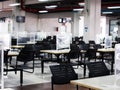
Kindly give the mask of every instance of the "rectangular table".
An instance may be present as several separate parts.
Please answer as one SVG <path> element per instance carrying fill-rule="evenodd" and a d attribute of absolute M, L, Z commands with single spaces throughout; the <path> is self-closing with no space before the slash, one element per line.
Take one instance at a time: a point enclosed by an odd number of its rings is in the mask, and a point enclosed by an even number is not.
<path fill-rule="evenodd" d="M 117 84 L 115 87 L 116 76 L 114 75 L 107 75 L 109 76 L 104 76 L 92 78 L 83 79 L 77 80 L 72 80 L 71 83 L 72 84 L 80 86 L 94 90 L 120 90 L 120 80 L 118 80 Z"/>
<path fill-rule="evenodd" d="M 62 61 L 60 59 L 60 55 L 69 53 L 70 49 L 65 49 L 63 50 L 41 50 L 39 51 L 43 53 L 54 54 L 57 58 L 57 62 L 61 63 Z M 45 59 L 41 60 L 41 72 L 44 73 L 44 62 L 46 62 L 51 61 L 52 63 L 52 57 L 49 59 Z"/>
<path fill-rule="evenodd" d="M 115 48 L 101 48 L 103 49 L 98 49 L 97 52 L 100 52 L 102 57 L 102 60 L 104 60 L 104 55 L 105 53 L 109 53 L 112 57 L 111 64 L 111 72 L 114 72 L 113 68 L 114 64 L 114 56 Z"/>
<path fill-rule="evenodd" d="M 16 49 L 21 49 L 25 47 L 24 45 L 12 45 L 11 48 Z"/>

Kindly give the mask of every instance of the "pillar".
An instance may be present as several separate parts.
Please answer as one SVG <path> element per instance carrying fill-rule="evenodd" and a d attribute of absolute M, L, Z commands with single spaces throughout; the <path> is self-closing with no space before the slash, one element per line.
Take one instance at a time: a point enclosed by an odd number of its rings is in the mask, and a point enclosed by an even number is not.
<path fill-rule="evenodd" d="M 72 36 L 75 37 L 75 36 L 79 36 L 79 12 L 74 12 L 73 19 L 72 27 L 72 31 L 70 32 L 72 32 Z"/>
<path fill-rule="evenodd" d="M 85 20 L 84 25 L 84 37 L 83 38 L 85 42 L 88 42 L 90 40 L 95 40 L 96 42 L 96 37 L 98 33 L 99 35 L 100 31 L 100 25 L 101 11 L 101 0 L 85 0 L 84 15 L 85 19 L 84 22 Z"/>

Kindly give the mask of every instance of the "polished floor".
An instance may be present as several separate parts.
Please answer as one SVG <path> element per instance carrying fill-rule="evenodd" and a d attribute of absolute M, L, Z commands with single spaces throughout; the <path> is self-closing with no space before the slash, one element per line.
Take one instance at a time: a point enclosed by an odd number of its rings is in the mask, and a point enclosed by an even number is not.
<path fill-rule="evenodd" d="M 5 88 L 13 88 L 9 90 L 51 90 L 51 84 L 50 86 L 51 78 L 51 73 L 49 67 L 51 65 L 55 65 L 58 63 L 54 63 L 48 62 L 50 63 L 45 63 L 45 67 L 43 75 L 41 72 L 41 66 L 40 61 L 36 61 L 38 62 L 35 62 L 35 69 L 34 73 L 30 73 L 26 72 L 23 73 L 23 85 L 21 88 L 20 84 L 19 71 L 16 75 L 15 72 L 9 72 L 7 76 L 6 75 L 4 80 L 5 82 Z M 70 84 L 66 85 L 55 85 L 55 90 L 76 90 L 76 87 L 73 85 Z M 79 79 L 83 78 L 83 68 L 81 67 L 77 67 L 79 68 L 74 67 L 77 74 L 78 74 L 78 78 L 81 78 Z M 79 90 L 89 90 L 81 87 L 80 88 L 79 86 Z M 28 64 L 30 64 L 29 62 Z"/>
<path fill-rule="evenodd" d="M 20 87 L 10 88 L 13 90 L 51 90 L 51 84 L 49 83 L 42 83 L 40 84 L 26 85 L 27 86 Z M 65 84 L 67 85 L 54 85 L 54 90 L 76 90 L 76 86 L 69 84 Z M 79 87 L 79 90 L 89 90 L 89 89 L 81 87 Z"/>

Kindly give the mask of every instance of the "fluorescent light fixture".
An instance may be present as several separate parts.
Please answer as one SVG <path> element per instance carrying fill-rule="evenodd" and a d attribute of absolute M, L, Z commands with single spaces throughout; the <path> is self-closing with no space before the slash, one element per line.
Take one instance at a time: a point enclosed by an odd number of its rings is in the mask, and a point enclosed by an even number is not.
<path fill-rule="evenodd" d="M 49 0 L 39 0 L 37 1 L 44 2 Z"/>
<path fill-rule="evenodd" d="M 114 12 L 102 12 L 102 14 L 112 14 Z"/>
<path fill-rule="evenodd" d="M 84 8 L 81 8 L 77 9 L 73 9 L 73 11 L 82 11 L 83 9 Z"/>
<path fill-rule="evenodd" d="M 21 4 L 19 3 L 12 3 L 14 4 L 9 4 L 9 6 L 14 6 L 12 7 L 16 6 L 19 6 Z"/>
<path fill-rule="evenodd" d="M 79 3 L 77 4 L 81 6 L 85 6 L 85 5 L 84 1 L 83 3 Z"/>
<path fill-rule="evenodd" d="M 46 9 L 53 9 L 57 7 L 57 5 L 52 5 L 48 6 L 45 6 Z"/>
<path fill-rule="evenodd" d="M 106 7 L 109 9 L 119 9 L 120 7 L 120 6 L 115 6 L 111 7 Z"/>
<path fill-rule="evenodd" d="M 41 10 L 41 11 L 38 12 L 40 13 L 47 13 L 49 11 L 45 10 Z"/>

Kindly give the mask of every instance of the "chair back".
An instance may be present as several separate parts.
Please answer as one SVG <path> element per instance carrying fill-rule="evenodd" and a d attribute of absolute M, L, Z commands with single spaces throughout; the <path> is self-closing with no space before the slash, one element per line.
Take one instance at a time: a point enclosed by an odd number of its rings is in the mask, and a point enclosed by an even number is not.
<path fill-rule="evenodd" d="M 95 59 L 96 59 L 96 55 L 97 49 L 88 49 L 86 53 L 85 52 L 85 57 L 89 58 L 88 59 L 88 60 Z"/>
<path fill-rule="evenodd" d="M 80 51 L 79 47 L 75 44 L 71 44 L 70 49 L 71 49 L 69 53 L 68 54 L 68 59 L 75 59 L 79 58 L 80 52 Z"/>
<path fill-rule="evenodd" d="M 34 59 L 34 57 L 35 51 L 31 49 L 27 49 L 23 48 L 20 52 L 18 56 L 17 57 L 17 61 L 25 62 L 25 63 L 29 61 L 33 61 Z"/>
<path fill-rule="evenodd" d="M 50 68 L 52 75 L 52 82 L 55 84 L 63 84 L 70 83 L 70 80 L 74 80 L 79 78 L 78 77 L 74 70 L 72 66 L 67 64 L 62 64 L 64 65 L 58 65 L 50 66 Z"/>
<path fill-rule="evenodd" d="M 4 50 L 4 63 L 6 67 L 8 64 L 8 54 L 9 50 Z"/>
<path fill-rule="evenodd" d="M 100 61 L 98 62 L 91 62 L 87 64 L 87 65 L 89 72 L 89 77 L 94 77 L 101 76 L 110 75 L 110 72 L 106 66 L 104 62 Z"/>
<path fill-rule="evenodd" d="M 95 41 L 91 40 L 89 40 L 89 44 L 95 44 Z"/>

